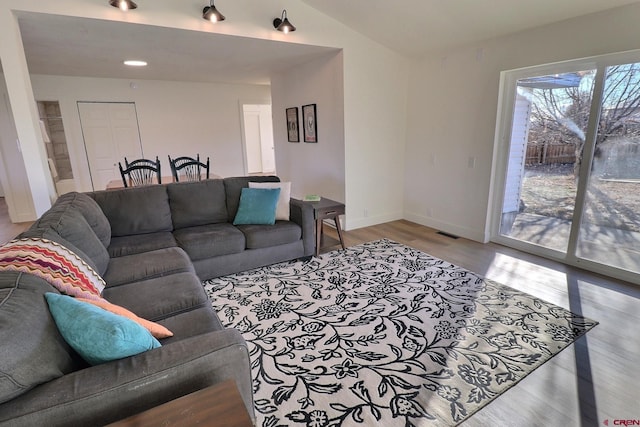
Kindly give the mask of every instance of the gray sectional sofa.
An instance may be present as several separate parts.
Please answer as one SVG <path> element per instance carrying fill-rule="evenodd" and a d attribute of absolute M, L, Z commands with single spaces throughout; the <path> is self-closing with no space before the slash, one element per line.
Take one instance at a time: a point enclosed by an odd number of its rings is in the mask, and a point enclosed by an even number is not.
<path fill-rule="evenodd" d="M 0 271 L 0 425 L 23 426 L 77 426 L 102 425 L 131 415 L 230 378 L 235 379 L 250 416 L 254 416 L 249 356 L 245 342 L 237 330 L 223 328 L 213 308 L 201 284 L 202 280 L 282 261 L 311 256 L 314 252 L 314 224 L 312 208 L 305 203 L 291 198 L 291 221 L 277 221 L 275 225 L 232 225 L 238 206 L 241 190 L 251 181 L 279 181 L 273 177 L 242 177 L 84 193 L 70 193 L 63 196 L 19 238 L 47 239 L 63 245 L 88 263 L 107 282 L 102 297 L 170 329 L 175 336 L 160 340 L 162 347 L 103 364 L 89 366 L 62 338 L 49 312 L 44 293 L 58 291 L 45 280 L 28 273 Z"/>

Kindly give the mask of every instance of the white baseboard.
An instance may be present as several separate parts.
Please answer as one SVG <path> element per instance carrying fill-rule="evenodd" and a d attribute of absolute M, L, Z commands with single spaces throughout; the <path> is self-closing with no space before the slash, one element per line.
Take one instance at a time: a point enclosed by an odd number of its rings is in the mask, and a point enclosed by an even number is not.
<path fill-rule="evenodd" d="M 404 214 L 404 219 L 451 234 L 462 237 L 479 242 L 484 243 L 488 242 L 488 239 L 485 235 L 484 231 L 475 230 L 442 221 L 429 217 L 414 213 L 408 212 Z"/>
<path fill-rule="evenodd" d="M 346 222 L 342 222 L 345 230 L 350 230 L 376 225 L 388 222 L 403 219 L 402 212 L 397 212 L 384 215 L 367 217 L 362 217 L 354 219 L 350 218 Z"/>
<path fill-rule="evenodd" d="M 489 242 L 489 236 L 485 235 L 484 231 L 480 231 L 459 226 L 442 221 L 437 220 L 433 218 L 409 212 L 409 213 L 396 212 L 389 214 L 369 217 L 349 218 L 345 221 L 340 221 L 344 230 L 351 230 L 381 224 L 392 221 L 405 219 L 409 221 L 455 235 L 483 243 Z"/>

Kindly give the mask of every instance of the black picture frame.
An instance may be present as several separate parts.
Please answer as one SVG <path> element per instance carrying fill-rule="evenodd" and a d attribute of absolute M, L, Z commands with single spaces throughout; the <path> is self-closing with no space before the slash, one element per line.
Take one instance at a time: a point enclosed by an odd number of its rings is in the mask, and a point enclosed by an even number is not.
<path fill-rule="evenodd" d="M 298 107 L 292 107 L 286 109 L 287 130 L 288 138 L 288 142 L 300 142 L 299 133 Z"/>
<path fill-rule="evenodd" d="M 317 125 L 316 104 L 309 104 L 302 106 L 303 132 L 304 130 L 304 142 L 311 143 L 318 143 L 317 129 Z"/>

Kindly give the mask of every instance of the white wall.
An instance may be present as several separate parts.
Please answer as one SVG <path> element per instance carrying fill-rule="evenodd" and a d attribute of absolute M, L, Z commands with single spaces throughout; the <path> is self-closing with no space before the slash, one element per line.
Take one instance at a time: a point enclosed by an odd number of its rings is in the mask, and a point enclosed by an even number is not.
<path fill-rule="evenodd" d="M 405 146 L 407 138 L 407 111 L 409 84 L 409 61 L 388 50 L 376 45 L 369 45 L 365 54 L 358 45 L 345 48 L 344 62 L 345 120 L 345 163 L 347 211 L 346 229 L 358 228 L 403 218 L 403 198 L 405 159 Z"/>
<path fill-rule="evenodd" d="M 13 185 L 8 186 L 7 190 L 3 190 L 3 197 L 6 197 L 10 219 L 14 222 L 22 222 L 29 221 L 33 218 L 34 208 L 33 203 L 31 198 L 20 197 L 22 195 L 29 192 L 29 187 L 25 165 L 22 156 L 19 145 L 12 112 L 11 113 L 7 89 L 4 80 L 4 76 L 0 72 L 0 180 L 4 183 L 9 182 L 10 178 Z"/>
<path fill-rule="evenodd" d="M 92 190 L 76 101 L 117 102 L 135 102 L 143 152 L 148 159 L 159 155 L 165 175 L 170 174 L 167 156 L 177 157 L 182 155 L 195 156 L 198 152 L 203 160 L 208 156 L 211 160 L 211 173 L 223 176 L 238 176 L 244 174 L 241 123 L 241 102 L 245 100 L 270 103 L 270 91 L 269 86 L 136 80 L 132 89 L 130 80 L 33 75 L 31 80 L 36 100 L 55 100 L 60 102 L 74 174 L 82 191 Z"/>
<path fill-rule="evenodd" d="M 570 20 L 540 28 L 442 53 L 434 54 L 412 67 L 410 81 L 404 204 L 405 215 L 407 219 L 479 241 L 487 241 L 490 236 L 489 202 L 491 197 L 492 164 L 500 72 L 511 69 L 640 48 L 640 3 Z M 470 167 L 470 158 L 475 159 L 475 167 Z"/>
<path fill-rule="evenodd" d="M 343 49 L 344 113 L 344 144 L 342 155 L 318 168 L 315 161 L 299 163 L 300 167 L 306 167 L 319 176 L 307 175 L 308 182 L 324 180 L 324 168 L 344 168 L 336 173 L 344 176 L 344 198 L 347 205 L 346 226 L 352 228 L 402 217 L 402 195 L 408 83 L 409 61 L 400 55 L 387 49 L 301 2 L 293 0 L 237 0 L 223 4 L 227 19 L 223 25 L 212 25 L 201 18 L 202 1 L 153 0 L 153 7 L 140 6 L 136 12 L 125 16 L 118 10 L 107 5 L 105 0 L 59 0 L 55 2 L 44 2 L 37 0 L 3 0 L 0 4 L 0 19 L 10 22 L 15 18 L 14 11 L 27 11 L 110 20 L 124 20 L 134 23 L 242 36 Z M 23 107 L 16 111 L 16 121 L 29 124 L 23 129 L 19 129 L 19 137 L 34 141 L 38 129 L 36 112 Z M 271 23 L 283 8 L 287 9 L 288 15 L 299 31 L 285 35 L 274 30 Z M 27 86 L 16 91 L 16 104 L 33 102 L 33 94 Z M 0 40 L 8 40 L 14 45 L 19 45 L 5 27 L 0 26 Z M 330 112 L 319 110 L 319 135 L 321 148 L 324 129 L 320 116 Z M 14 70 L 12 82 L 26 72 L 26 68 Z M 13 49 L 7 54 L 12 64 L 17 49 Z M 142 141 L 152 136 L 147 129 Z M 274 126 L 282 126 L 281 119 L 274 121 Z M 0 50 L 0 60 L 4 61 L 4 50 Z M 281 96 L 274 91 L 272 98 Z M 257 100 L 245 100 L 253 104 Z M 310 98 L 309 103 L 318 102 Z"/>
<path fill-rule="evenodd" d="M 281 179 L 292 182 L 292 196 L 300 198 L 307 194 L 319 194 L 337 201 L 345 202 L 344 115 L 343 67 L 342 52 L 333 56 L 316 60 L 277 76 L 272 80 L 274 128 L 274 141 L 276 149 L 276 169 Z M 305 143 L 302 125 L 302 105 L 316 103 L 318 143 Z M 299 134 L 300 143 L 288 143 L 285 109 L 298 106 Z"/>
<path fill-rule="evenodd" d="M 347 230 L 403 218 L 403 177 L 406 135 L 405 131 L 408 81 L 408 65 L 406 61 L 399 61 L 397 55 L 385 49 L 372 45 L 366 54 L 347 54 L 356 47 L 347 47 L 339 54 L 311 62 L 274 78 L 272 82 L 272 91 L 276 148 L 276 165 L 278 174 L 293 182 L 291 192 L 297 196 L 318 194 L 346 203 L 345 226 Z M 301 143 L 287 143 L 285 109 L 310 103 L 317 103 L 318 143 L 304 143 L 302 129 L 300 135 Z M 299 120 L 303 116 L 299 109 Z"/>
<path fill-rule="evenodd" d="M 13 184 L 1 176 L 3 188 L 14 196 L 6 199 L 8 203 L 18 202 L 23 206 L 33 206 L 28 219 L 33 219 L 46 211 L 51 205 L 56 196 L 53 180 L 49 172 L 44 142 L 39 127 L 39 116 L 36 104 L 32 96 L 32 90 L 23 49 L 21 35 L 16 17 L 6 10 L 0 9 L 0 62 L 4 76 L 6 92 L 10 105 L 7 109 L 11 111 L 14 118 L 12 129 L 16 132 L 18 139 L 23 166 L 26 173 L 24 176 L 16 176 L 16 189 L 10 188 Z M 17 198 L 30 198 L 30 201 L 17 201 Z M 13 206 L 9 206 L 9 212 L 15 211 Z M 23 193 L 17 190 L 18 188 L 27 190 Z M 20 157 L 14 160 L 20 161 Z"/>

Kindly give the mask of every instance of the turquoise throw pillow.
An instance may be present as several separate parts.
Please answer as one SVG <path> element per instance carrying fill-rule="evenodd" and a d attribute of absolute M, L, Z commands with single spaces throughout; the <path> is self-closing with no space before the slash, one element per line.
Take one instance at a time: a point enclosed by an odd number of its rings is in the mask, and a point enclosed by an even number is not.
<path fill-rule="evenodd" d="M 264 224 L 271 225 L 275 224 L 276 209 L 280 193 L 280 188 L 269 189 L 247 188 L 243 188 L 241 193 L 238 210 L 235 218 L 233 222 L 234 225 L 247 224 Z"/>
<path fill-rule="evenodd" d="M 134 321 L 107 311 L 94 305 L 79 301 L 72 297 L 53 293 L 45 293 L 45 297 L 49 306 L 50 311 L 61 334 L 67 343 L 89 364 L 95 365 L 130 356 L 155 348 L 160 347 L 160 343 L 153 337 L 149 331 Z"/>

